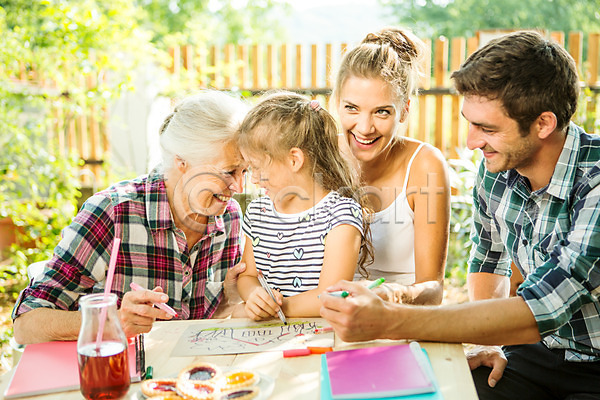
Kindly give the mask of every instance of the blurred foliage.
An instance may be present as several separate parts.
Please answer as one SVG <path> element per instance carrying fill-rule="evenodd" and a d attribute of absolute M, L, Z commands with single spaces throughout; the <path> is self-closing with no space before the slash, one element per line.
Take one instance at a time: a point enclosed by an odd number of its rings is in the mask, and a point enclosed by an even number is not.
<path fill-rule="evenodd" d="M 446 278 L 451 280 L 455 284 L 461 286 L 465 284 L 468 270 L 468 259 L 472 243 L 470 237 L 473 211 L 472 193 L 481 157 L 479 152 L 475 152 L 465 148 L 457 150 L 459 158 L 448 160 L 451 186 L 452 190 L 450 224 L 450 231 L 446 271 Z"/>
<path fill-rule="evenodd" d="M 6 256 L 10 261 L 0 269 L 0 279 L 23 283 L 27 281 L 26 268 L 30 263 L 50 258 L 53 249 L 59 240 L 61 229 L 70 222 L 76 211 L 76 202 L 79 195 L 78 166 L 80 161 L 70 154 L 61 155 L 54 133 L 58 127 L 58 114 L 67 117 L 62 129 L 67 126 L 69 121 L 87 114 L 93 106 L 97 113 L 96 118 L 101 120 L 101 108 L 130 88 L 135 68 L 156 53 L 149 44 L 149 35 L 140 30 L 135 21 L 136 9 L 128 0 L 114 0 L 102 3 L 90 0 L 73 1 L 53 0 L 12 0 L 0 2 L 0 133 L 0 145 L 3 150 L 0 155 L 0 217 L 10 218 L 16 230 L 17 239 Z M 97 82 L 88 88 L 86 81 Z"/>
<path fill-rule="evenodd" d="M 600 91 L 594 91 L 587 87 L 586 87 L 581 90 L 579 101 L 579 105 L 576 114 L 573 119 L 578 124 L 584 128 L 587 133 L 600 133 Z"/>
<path fill-rule="evenodd" d="M 74 157 L 56 157 L 58 150 L 54 144 L 48 141 L 46 134 L 47 120 L 38 117 L 42 112 L 35 107 L 43 108 L 46 102 L 36 96 L 19 95 L 0 89 L 0 147 L 2 151 L 0 155 L 0 218 L 10 218 L 15 228 L 16 242 L 11 245 L 9 256 L 11 263 L 0 270 L 0 282 L 15 281 L 17 290 L 26 280 L 26 268 L 30 263 L 50 258 L 53 249 L 59 240 L 61 228 L 69 224 L 76 211 L 76 203 L 79 192 L 75 166 L 77 162 Z M 7 285 L 0 285 L 0 290 L 4 291 Z"/>
<path fill-rule="evenodd" d="M 422 37 L 435 37 L 443 35 L 447 37 L 472 36 L 479 30 L 500 29 L 541 29 L 566 32 L 573 31 L 595 32 L 600 30 L 600 8 L 597 0 L 580 0 L 576 2 L 569 0 L 500 0 L 379 0 L 397 19 L 398 23 L 413 29 L 416 34 Z"/>
<path fill-rule="evenodd" d="M 187 44 L 196 45 L 207 42 L 214 44 L 269 41 L 275 40 L 281 35 L 283 27 L 278 24 L 278 17 L 290 10 L 289 4 L 284 0 L 262 0 L 258 1 L 242 0 L 224 0 L 218 1 L 196 0 L 135 0 L 141 12 L 138 18 L 141 25 L 153 34 L 152 42 L 160 46 L 169 46 Z"/>

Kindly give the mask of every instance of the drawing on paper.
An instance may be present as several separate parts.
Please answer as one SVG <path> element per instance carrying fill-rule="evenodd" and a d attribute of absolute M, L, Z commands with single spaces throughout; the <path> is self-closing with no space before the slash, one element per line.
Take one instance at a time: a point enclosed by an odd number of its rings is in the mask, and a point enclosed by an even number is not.
<path fill-rule="evenodd" d="M 315 334 L 315 329 L 324 327 L 321 322 L 306 320 L 299 321 L 289 321 L 287 326 L 279 322 L 270 322 L 256 323 L 235 321 L 217 324 L 211 327 L 204 325 L 193 325 L 188 327 L 181 336 L 173 351 L 173 356 L 232 354 L 246 353 L 304 348 L 308 346 L 323 347 L 329 347 L 333 346 L 334 337 L 332 332 L 328 333 Z"/>

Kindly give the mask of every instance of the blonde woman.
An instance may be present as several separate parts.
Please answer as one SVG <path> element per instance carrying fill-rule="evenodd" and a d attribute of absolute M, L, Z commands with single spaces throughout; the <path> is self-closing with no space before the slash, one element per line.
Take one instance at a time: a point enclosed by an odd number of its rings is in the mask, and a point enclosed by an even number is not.
<path fill-rule="evenodd" d="M 422 304 L 438 304 L 442 301 L 443 281 L 448 239 L 450 193 L 446 162 L 440 151 L 428 144 L 403 136 L 413 95 L 417 93 L 417 83 L 424 46 L 422 42 L 406 30 L 388 28 L 376 33 L 369 33 L 360 44 L 344 55 L 337 75 L 332 100 L 342 126 L 341 146 L 346 150 L 360 174 L 365 193 L 375 213 L 371 226 L 374 251 L 374 263 L 368 267 L 369 279 L 385 278 L 387 283 L 377 290 L 379 295 L 395 302 Z M 354 279 L 361 279 L 357 273 Z"/>

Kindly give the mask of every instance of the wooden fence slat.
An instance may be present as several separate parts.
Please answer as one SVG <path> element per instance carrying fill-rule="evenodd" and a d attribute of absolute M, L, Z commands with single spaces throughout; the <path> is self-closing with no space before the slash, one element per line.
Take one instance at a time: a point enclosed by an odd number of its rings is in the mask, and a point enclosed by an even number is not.
<path fill-rule="evenodd" d="M 327 43 L 326 45 L 325 52 L 326 53 L 325 60 L 325 86 L 331 88 L 332 86 L 332 82 L 333 60 L 333 48 L 331 43 Z"/>
<path fill-rule="evenodd" d="M 477 36 L 474 36 L 467 39 L 467 57 L 473 53 L 477 50 L 479 45 L 479 41 Z"/>
<path fill-rule="evenodd" d="M 208 73 L 209 84 L 211 87 L 218 88 L 219 84 L 218 79 L 220 78 L 219 57 L 219 53 L 218 49 L 216 45 L 211 45 L 209 48 L 209 75 Z"/>
<path fill-rule="evenodd" d="M 92 172 L 94 177 L 93 181 L 96 182 L 96 177 L 100 176 L 101 167 L 100 163 L 101 157 L 99 150 L 99 137 L 100 133 L 97 118 L 97 107 L 94 103 L 88 104 L 88 114 L 87 116 L 88 132 L 82 132 L 83 137 L 88 137 L 89 156 L 88 160 L 92 162 L 90 169 Z M 97 86 L 97 76 L 93 73 L 89 73 L 86 78 L 86 86 L 88 90 L 94 90 Z M 94 56 L 90 56 L 92 63 L 94 62 Z"/>
<path fill-rule="evenodd" d="M 557 31 L 553 31 L 550 35 L 551 39 L 555 41 L 555 42 L 564 47 L 565 40 L 565 36 L 564 32 Z"/>
<path fill-rule="evenodd" d="M 571 32 L 569 35 L 568 51 L 571 55 L 575 61 L 580 78 L 584 76 L 582 73 L 582 62 L 583 40 L 583 36 L 581 32 Z"/>
<path fill-rule="evenodd" d="M 183 67 L 188 71 L 192 71 L 193 69 L 193 62 L 194 64 L 193 55 L 193 47 L 190 45 L 184 45 L 182 49 L 182 53 Z"/>
<path fill-rule="evenodd" d="M 234 53 L 235 49 L 233 44 L 226 44 L 224 50 L 224 64 L 225 62 L 224 69 L 224 84 L 225 88 L 232 88 L 232 79 L 235 63 L 234 57 Z"/>
<path fill-rule="evenodd" d="M 315 90 L 318 86 L 318 48 L 316 44 L 312 44 L 311 47 L 311 88 Z"/>
<path fill-rule="evenodd" d="M 175 75 L 178 75 L 180 72 L 180 48 L 179 46 L 175 46 L 169 49 L 169 50 L 171 58 L 171 65 L 170 72 Z"/>
<path fill-rule="evenodd" d="M 101 118 L 101 130 L 103 134 L 102 137 L 102 146 L 103 154 L 109 154 L 111 147 L 110 134 L 108 121 L 110 115 L 108 106 L 103 106 L 101 113 L 102 117 Z"/>
<path fill-rule="evenodd" d="M 254 90 L 261 89 L 261 76 L 262 70 L 261 55 L 260 48 L 258 44 L 253 44 L 251 48 L 252 69 L 253 85 L 252 85 Z"/>
<path fill-rule="evenodd" d="M 435 41 L 435 45 L 434 49 L 435 53 L 434 60 L 434 68 L 435 84 L 437 88 L 445 87 L 446 73 L 448 69 L 448 39 L 441 37 Z M 445 153 L 447 144 L 445 140 L 444 109 L 444 100 L 443 95 L 435 95 L 436 101 L 435 137 L 434 145 Z"/>
<path fill-rule="evenodd" d="M 266 59 L 267 87 L 271 88 L 275 87 L 274 70 L 275 72 L 274 65 L 276 64 L 274 48 L 272 44 L 268 44 L 266 52 Z"/>
<path fill-rule="evenodd" d="M 600 33 L 592 33 L 589 35 L 588 48 L 588 58 L 587 56 L 588 64 L 588 76 L 587 81 L 589 86 L 598 86 L 598 76 L 600 52 Z"/>
<path fill-rule="evenodd" d="M 588 86 L 597 88 L 599 84 L 598 77 L 600 50 L 600 33 L 593 33 L 589 35 L 588 46 L 587 69 L 587 82 Z M 587 115 L 597 115 L 598 109 L 597 107 L 598 99 L 597 95 L 588 96 L 588 100 L 586 105 L 586 111 Z M 592 122 L 585 125 L 589 132 L 593 132 L 596 128 L 596 124 Z M 600 133 L 599 131 L 594 133 Z"/>
<path fill-rule="evenodd" d="M 246 89 L 247 85 L 246 81 L 248 73 L 248 50 L 247 45 L 242 44 L 238 46 L 238 59 L 239 63 L 238 72 L 238 77 L 239 85 L 240 89 Z"/>
<path fill-rule="evenodd" d="M 430 128 L 429 117 L 428 96 L 420 96 L 418 100 L 419 104 L 419 119 L 417 135 L 416 136 L 418 140 L 429 142 L 429 132 Z M 430 57 L 424 57 L 422 69 L 423 74 L 420 81 L 420 87 L 424 89 L 429 89 L 430 87 L 432 65 Z M 423 40 L 427 50 L 427 54 L 431 54 L 431 41 L 427 39 L 428 40 Z"/>
<path fill-rule="evenodd" d="M 296 71 L 295 78 L 295 87 L 300 88 L 302 88 L 302 68 L 303 64 L 302 49 L 302 45 L 297 43 L 296 48 L 296 54 L 295 73 Z"/>
<path fill-rule="evenodd" d="M 451 146 L 450 153 L 452 157 L 458 157 L 457 149 L 463 147 L 464 140 L 461 134 L 462 130 L 461 131 L 460 103 L 460 99 L 458 95 L 452 95 L 451 112 Z M 462 62 L 465 58 L 466 42 L 464 38 L 453 38 L 451 44 L 452 49 L 451 54 L 451 61 L 450 70 L 454 71 L 459 69 Z"/>
<path fill-rule="evenodd" d="M 289 85 L 289 81 L 288 68 L 289 68 L 288 61 L 288 49 L 287 44 L 282 44 L 281 47 L 281 74 L 280 72 L 281 80 L 281 86 L 285 88 L 290 86 Z"/>

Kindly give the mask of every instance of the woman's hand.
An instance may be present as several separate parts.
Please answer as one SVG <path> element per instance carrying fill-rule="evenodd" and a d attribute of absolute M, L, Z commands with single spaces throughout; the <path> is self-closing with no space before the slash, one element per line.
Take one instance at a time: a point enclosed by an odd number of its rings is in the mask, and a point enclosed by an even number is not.
<path fill-rule="evenodd" d="M 273 318 L 277 316 L 277 313 L 283 304 L 283 295 L 277 290 L 271 291 L 276 299 L 276 303 L 263 287 L 256 287 L 250 294 L 245 305 L 245 310 L 248 317 L 256 321 Z"/>
<path fill-rule="evenodd" d="M 166 312 L 153 306 L 154 303 L 166 303 L 169 298 L 159 286 L 152 290 L 130 291 L 124 294 L 119 312 L 122 327 L 127 337 L 132 337 L 138 334 L 149 332 L 152 328 L 154 321 L 157 319 L 169 320 L 173 317 Z"/>
<path fill-rule="evenodd" d="M 384 283 L 377 287 L 373 289 L 372 288 L 372 292 L 378 296 L 383 300 L 386 301 L 399 303 L 400 299 L 396 295 L 396 290 L 388 283 Z M 365 281 L 365 285 L 371 282 L 369 281 Z M 401 285 L 396 284 L 397 287 Z"/>

